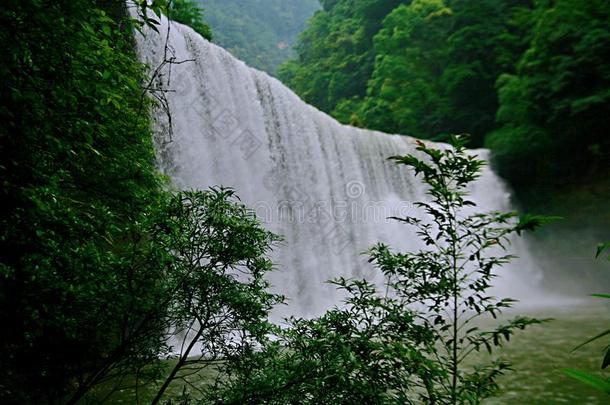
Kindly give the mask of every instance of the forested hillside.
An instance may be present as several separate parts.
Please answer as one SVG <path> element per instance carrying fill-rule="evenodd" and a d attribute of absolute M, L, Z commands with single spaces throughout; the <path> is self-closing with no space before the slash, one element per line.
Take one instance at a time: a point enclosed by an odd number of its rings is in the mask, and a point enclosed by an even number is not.
<path fill-rule="evenodd" d="M 444 139 L 450 133 L 470 133 L 473 147 L 487 146 L 493 149 L 497 171 L 515 186 L 522 197 L 541 185 L 550 190 L 577 182 L 597 182 L 608 176 L 610 164 L 610 137 L 607 132 L 610 107 L 610 3 L 606 1 L 562 0 L 553 1 L 503 0 L 475 1 L 463 0 L 322 0 L 323 10 L 311 19 L 296 46 L 297 56 L 279 69 L 279 77 L 308 102 L 330 113 L 344 123 L 431 139 Z"/>
<path fill-rule="evenodd" d="M 320 6 L 317 0 L 198 0 L 204 10 L 206 23 L 210 25 L 214 33 L 214 42 L 228 50 L 251 66 L 273 74 L 279 64 L 292 56 L 292 47 L 299 33 L 303 30 L 306 21 Z"/>

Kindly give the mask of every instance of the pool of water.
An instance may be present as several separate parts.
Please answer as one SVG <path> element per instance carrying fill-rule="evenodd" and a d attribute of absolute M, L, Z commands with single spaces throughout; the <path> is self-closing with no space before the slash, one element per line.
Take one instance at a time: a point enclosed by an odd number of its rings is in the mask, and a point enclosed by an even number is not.
<path fill-rule="evenodd" d="M 610 307 L 603 300 L 593 299 L 584 302 L 568 303 L 561 302 L 561 306 L 532 309 L 526 311 L 520 310 L 520 314 L 542 318 L 553 317 L 553 321 L 521 332 L 506 346 L 499 351 L 500 356 L 512 363 L 515 371 L 502 376 L 499 381 L 502 390 L 497 397 L 484 401 L 485 405 L 508 404 L 610 404 L 610 396 L 587 386 L 564 375 L 561 370 L 567 367 L 595 373 L 606 378 L 610 377 L 610 370 L 600 370 L 603 348 L 609 343 L 610 339 L 601 339 L 572 352 L 574 347 L 610 327 Z"/>

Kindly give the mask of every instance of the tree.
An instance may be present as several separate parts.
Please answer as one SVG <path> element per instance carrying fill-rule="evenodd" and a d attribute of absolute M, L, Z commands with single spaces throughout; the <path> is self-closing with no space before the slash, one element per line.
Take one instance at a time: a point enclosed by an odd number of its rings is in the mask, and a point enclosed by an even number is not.
<path fill-rule="evenodd" d="M 71 396 L 68 403 L 76 403 L 97 385 L 104 383 L 110 387 L 108 395 L 123 387 L 123 380 L 127 378 L 134 384 L 136 391 L 161 379 L 161 385 L 151 403 L 159 403 L 169 386 L 179 379 L 188 385 L 188 377 L 194 368 L 200 371 L 208 367 L 216 367 L 228 357 L 238 357 L 245 347 L 255 346 L 266 337 L 270 328 L 267 318 L 272 306 L 282 301 L 282 297 L 268 293 L 265 275 L 273 266 L 266 256 L 279 238 L 274 234 L 263 229 L 253 213 L 237 200 L 232 190 L 221 188 L 179 193 L 169 198 L 153 219 L 148 237 L 150 244 L 167 259 L 162 272 L 153 276 L 159 280 L 154 302 L 147 302 L 146 310 L 132 315 L 130 322 L 125 324 L 111 351 L 99 359 L 97 368 L 82 376 L 76 391 Z M 176 358 L 176 362 L 167 374 L 165 359 Z"/>
<path fill-rule="evenodd" d="M 210 402 L 226 404 L 258 403 L 273 404 L 347 404 L 362 403 L 379 404 L 412 403 L 418 389 L 426 389 L 420 381 L 437 372 L 431 361 L 424 356 L 428 346 L 433 343 L 426 327 L 418 324 L 415 320 L 416 314 L 401 306 L 401 302 L 380 295 L 375 285 L 363 280 L 350 280 L 341 279 L 333 281 L 341 291 L 348 294 L 344 307 L 332 309 L 319 318 L 308 320 L 291 318 L 286 328 L 276 330 L 278 340 L 268 343 L 263 350 L 252 354 L 243 362 L 232 367 L 232 378 L 216 387 Z"/>
<path fill-rule="evenodd" d="M 208 25 L 203 22 L 203 11 L 195 0 L 168 0 L 169 8 L 167 13 L 170 19 L 189 26 L 192 28 L 203 37 L 209 40 L 212 40 L 212 32 Z"/>
<path fill-rule="evenodd" d="M 166 335 L 168 308 L 165 299 L 167 266 L 174 259 L 170 246 L 158 227 L 171 196 L 165 189 L 167 181 L 156 171 L 149 109 L 151 102 L 142 88 L 147 76 L 133 49 L 133 28 L 158 25 L 150 10 L 158 16 L 167 6 L 166 0 L 136 0 L 140 22 L 129 17 L 123 0 L 79 0 L 48 2 L 10 0 L 0 8 L 0 38 L 7 46 L 0 68 L 2 74 L 0 120 L 2 196 L 5 208 L 0 219 L 0 319 L 7 331 L 0 339 L 4 350 L 0 357 L 0 401 L 10 403 L 76 401 L 95 385 L 107 381 L 119 382 L 128 373 L 144 379 L 159 377 L 158 359 L 167 352 Z"/>
<path fill-rule="evenodd" d="M 467 186 L 478 178 L 483 162 L 466 152 L 464 138 L 452 137 L 452 147 L 438 150 L 419 142 L 417 149 L 422 154 L 392 157 L 397 163 L 411 167 L 428 187 L 429 201 L 417 203 L 431 221 L 412 217 L 394 219 L 415 227 L 424 248 L 415 252 L 397 253 L 382 243 L 372 247 L 370 260 L 383 277 L 380 285 L 364 280 L 339 279 L 332 282 L 347 296 L 344 307 L 332 309 L 322 316 L 311 320 L 291 319 L 287 328 L 276 332 L 279 338 L 248 358 L 234 370 L 234 376 L 215 390 L 213 399 L 218 403 L 386 403 L 475 404 L 497 391 L 496 378 L 510 368 L 507 363 L 499 360 L 467 366 L 472 354 L 480 350 L 491 351 L 507 341 L 515 331 L 542 321 L 521 316 L 505 322 L 489 330 L 479 329 L 475 321 L 482 317 L 496 317 L 515 302 L 512 298 L 497 299 L 487 294 L 499 267 L 513 257 L 502 252 L 509 242 L 510 235 L 535 228 L 548 219 L 534 216 L 517 217 L 514 213 L 470 213 L 475 203 L 468 200 Z"/>
<path fill-rule="evenodd" d="M 500 105 L 496 116 L 502 128 L 489 135 L 487 144 L 495 153 L 495 162 L 500 173 L 521 189 L 535 182 L 557 186 L 577 178 L 600 175 L 608 172 L 607 159 L 610 141 L 604 129 L 608 126 L 610 95 L 608 91 L 610 80 L 610 33 L 607 28 L 607 23 L 610 18 L 610 4 L 605 1 L 560 0 L 552 3 L 539 2 L 535 12 L 536 22 L 529 46 L 518 63 L 516 73 L 503 75 L 497 81 Z"/>
<path fill-rule="evenodd" d="M 518 0 L 501 0 L 481 2 L 416 0 L 397 7 L 384 18 L 382 27 L 374 38 L 375 65 L 367 85 L 367 95 L 364 100 L 352 99 L 340 102 L 334 112 L 338 119 L 357 125 L 393 133 L 405 133 L 421 138 L 442 138 L 451 133 L 466 132 L 470 134 L 471 146 L 481 146 L 487 133 L 496 128 L 495 115 L 497 108 L 496 80 L 501 73 L 511 71 L 524 48 L 529 26 L 525 21 L 531 2 Z"/>
<path fill-rule="evenodd" d="M 0 39 L 8 46 L 0 67 L 2 76 L 0 114 L 1 161 L 0 170 L 4 207 L 1 222 L 0 320 L 6 331 L 0 339 L 4 351 L 0 356 L 0 401 L 28 403 L 59 400 L 81 383 L 84 376 L 99 368 L 122 338 L 121 332 L 142 315 L 157 298 L 166 256 L 149 241 L 151 220 L 164 198 L 162 190 L 164 182 L 155 169 L 147 99 L 142 99 L 141 83 L 145 71 L 133 52 L 132 21 L 126 18 L 123 1 L 80 0 L 48 2 L 28 1 L 7 1 L 0 10 Z M 162 341 L 159 336 L 139 341 L 142 358 L 156 356 Z"/>
<path fill-rule="evenodd" d="M 441 89 L 448 102 L 448 110 L 443 118 L 451 132 L 468 132 L 471 136 L 471 145 L 477 147 L 483 146 L 486 134 L 497 128 L 495 117 L 498 106 L 498 97 L 495 84 L 500 74 L 514 71 L 519 58 L 527 47 L 531 33 L 531 25 L 533 2 L 529 0 L 508 0 L 486 1 L 453 0 L 448 3 L 453 11 L 453 19 L 451 31 L 447 37 L 445 56 L 446 64 L 439 79 Z"/>
<path fill-rule="evenodd" d="M 365 126 L 383 130 L 392 133 L 404 133 L 423 138 L 447 133 L 446 117 L 448 108 L 448 102 L 440 86 L 439 78 L 448 62 L 444 45 L 451 27 L 453 11 L 441 0 L 416 0 L 407 5 L 402 5 L 393 10 L 383 21 L 383 27 L 374 38 L 375 66 L 367 87 L 367 96 L 359 110 L 358 114 Z"/>
<path fill-rule="evenodd" d="M 174 351 L 178 351 L 177 360 L 151 403 L 159 403 L 170 384 L 179 379 L 189 381 L 187 375 L 194 369 L 200 371 L 207 367 L 216 367 L 228 358 L 239 358 L 243 351 L 259 346 L 270 332 L 271 326 L 268 321 L 269 312 L 274 305 L 282 302 L 282 297 L 267 292 L 268 284 L 264 276 L 272 269 L 272 264 L 267 255 L 279 238 L 262 227 L 253 213 L 237 200 L 233 190 L 221 188 L 203 192 L 188 192 L 177 195 L 169 210 L 169 223 L 165 225 L 171 229 L 170 247 L 173 254 L 173 263 L 166 277 L 169 287 L 165 297 L 169 309 L 166 321 L 166 330 L 171 331 L 169 341 L 175 342 Z M 218 378 L 223 378 L 223 373 L 219 373 Z"/>
<path fill-rule="evenodd" d="M 497 127 L 495 117 L 498 103 L 495 82 L 500 74 L 513 72 L 515 64 L 527 46 L 531 31 L 530 10 L 533 6 L 531 0 L 496 0 L 481 2 L 454 0 L 421 0 L 384 2 L 372 0 L 342 0 L 323 3 L 324 9 L 313 17 L 297 43 L 297 57 L 280 68 L 280 77 L 306 101 L 331 114 L 341 122 L 392 133 L 403 133 L 422 138 L 442 138 L 451 133 L 464 132 L 471 134 L 471 146 L 482 146 L 486 134 Z"/>
<path fill-rule="evenodd" d="M 434 336 L 435 344 L 431 349 L 435 363 L 443 372 L 432 380 L 429 400 L 440 403 L 478 403 L 497 389 L 496 378 L 508 369 L 509 365 L 499 360 L 469 368 L 464 364 L 471 354 L 483 348 L 491 353 L 494 346 L 500 346 L 517 330 L 542 321 L 520 316 L 491 330 L 481 330 L 471 323 L 480 317 L 497 317 L 504 309 L 512 306 L 515 301 L 509 298 L 498 299 L 487 294 L 495 276 L 494 269 L 509 262 L 513 256 L 503 254 L 512 234 L 534 229 L 551 218 L 526 215 L 516 220 L 516 214 L 499 212 L 469 214 L 468 209 L 476 204 L 468 199 L 467 186 L 479 177 L 484 162 L 465 152 L 463 138 L 453 136 L 451 149 L 437 150 L 419 142 L 418 150 L 426 155 L 427 161 L 412 155 L 392 158 L 397 162 L 413 168 L 416 175 L 422 174 L 432 201 L 417 203 L 433 221 L 428 223 L 413 217 L 397 219 L 415 227 L 423 242 L 432 249 L 410 254 L 392 253 L 386 246 L 378 245 L 373 251 L 373 259 L 398 291 L 410 299 L 409 304 L 419 302 L 427 309 L 422 315 Z"/>
<path fill-rule="evenodd" d="M 300 36 L 295 49 L 297 54 L 296 58 L 281 66 L 278 71 L 279 78 L 289 86 L 307 102 L 329 113 L 333 112 L 339 102 L 356 97 L 363 98 L 366 94 L 367 81 L 371 75 L 375 56 L 372 50 L 373 38 L 379 29 L 384 17 L 394 8 L 408 0 L 338 0 L 322 2 L 323 10 L 315 14 L 310 20 L 306 29 Z"/>

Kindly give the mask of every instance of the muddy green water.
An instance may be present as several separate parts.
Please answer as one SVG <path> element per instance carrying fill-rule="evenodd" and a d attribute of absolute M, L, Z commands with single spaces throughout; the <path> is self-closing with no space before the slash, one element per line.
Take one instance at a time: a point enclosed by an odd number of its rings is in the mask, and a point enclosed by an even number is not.
<path fill-rule="evenodd" d="M 535 326 L 517 335 L 501 352 L 501 356 L 511 362 L 516 371 L 503 376 L 500 380 L 501 391 L 497 397 L 484 401 L 485 405 L 508 404 L 610 404 L 610 396 L 599 392 L 564 375 L 562 369 L 568 367 L 596 373 L 606 378 L 610 377 L 610 370 L 600 371 L 603 349 L 610 339 L 603 339 L 583 347 L 575 352 L 570 351 L 578 344 L 610 327 L 610 307 L 599 300 L 593 299 L 584 303 L 563 303 L 560 307 L 523 311 L 519 313 L 543 318 L 551 317 L 555 320 L 541 326 Z"/>

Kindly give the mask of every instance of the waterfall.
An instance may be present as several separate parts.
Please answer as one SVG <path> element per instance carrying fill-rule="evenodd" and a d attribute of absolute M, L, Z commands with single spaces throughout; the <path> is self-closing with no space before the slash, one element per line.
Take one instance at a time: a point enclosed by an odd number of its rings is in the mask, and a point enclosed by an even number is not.
<path fill-rule="evenodd" d="M 158 34 L 149 30 L 145 36 L 136 33 L 140 58 L 153 69 L 163 62 L 168 37 L 169 53 L 178 62 L 162 68 L 162 84 L 172 91 L 165 93 L 172 120 L 173 132 L 169 140 L 167 116 L 160 110 L 155 117 L 157 152 L 160 167 L 178 189 L 203 189 L 216 185 L 231 186 L 248 206 L 253 208 L 266 227 L 284 236 L 285 242 L 273 253 L 277 269 L 269 276 L 274 288 L 289 298 L 289 304 L 280 314 L 315 315 L 340 301 L 334 287 L 324 282 L 335 277 L 374 277 L 375 272 L 363 254 L 374 242 L 384 242 L 399 250 L 412 250 L 421 247 L 418 239 L 409 227 L 387 219 L 391 215 L 404 216 L 418 213 L 411 203 L 426 198 L 424 188 L 408 169 L 387 160 L 389 156 L 411 153 L 415 151 L 414 139 L 408 136 L 392 135 L 345 126 L 301 100 L 279 81 L 237 60 L 224 50 L 204 40 L 189 27 L 163 20 Z M 482 178 L 473 186 L 472 193 L 480 211 L 509 209 L 509 190 L 488 168 Z M 501 279 L 501 290 L 514 296 L 531 282 L 529 269 L 531 263 L 526 257 L 506 271 L 508 275 Z M 478 150 L 479 157 L 487 158 L 487 150 Z"/>

